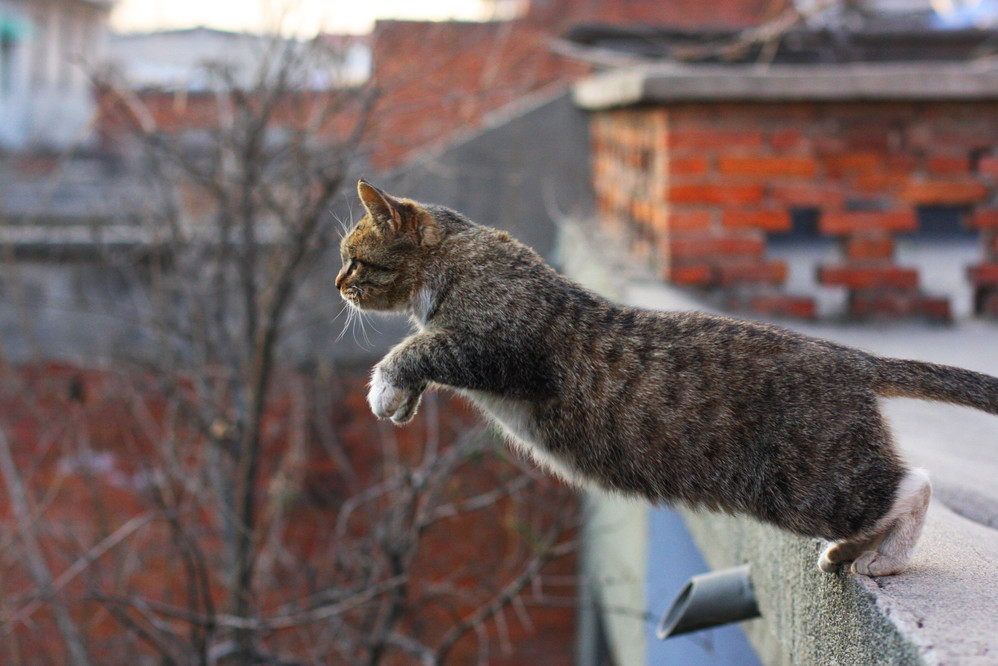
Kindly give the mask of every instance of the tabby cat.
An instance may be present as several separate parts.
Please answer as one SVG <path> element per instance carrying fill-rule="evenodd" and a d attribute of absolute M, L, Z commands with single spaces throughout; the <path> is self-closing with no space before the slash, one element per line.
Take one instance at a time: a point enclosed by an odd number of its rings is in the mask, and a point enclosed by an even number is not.
<path fill-rule="evenodd" d="M 835 571 L 842 563 L 861 575 L 889 575 L 904 569 L 920 533 L 932 489 L 925 471 L 904 465 L 878 408 L 878 396 L 903 396 L 951 402 L 998 414 L 998 378 L 948 366 L 885 358 L 776 327 L 698 313 L 662 313 L 615 305 L 554 272 L 538 255 L 503 232 L 480 226 L 448 208 L 395 198 L 360 180 L 357 190 L 367 213 L 341 242 L 343 266 L 334 283 L 348 303 L 359 310 L 409 314 L 415 330 L 374 367 L 368 399 L 375 415 L 402 425 L 414 417 L 423 392 L 430 386 L 447 386 L 470 400 L 498 424 L 512 444 L 564 479 L 665 503 L 674 502 L 752 516 L 798 534 L 830 541 L 817 563 L 823 571 Z"/>

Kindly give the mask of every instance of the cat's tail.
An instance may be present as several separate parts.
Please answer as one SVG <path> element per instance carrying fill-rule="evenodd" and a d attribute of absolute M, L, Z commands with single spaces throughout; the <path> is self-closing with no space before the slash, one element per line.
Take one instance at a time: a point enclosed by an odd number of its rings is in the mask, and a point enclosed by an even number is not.
<path fill-rule="evenodd" d="M 951 366 L 919 361 L 877 357 L 875 361 L 874 391 L 885 397 L 908 397 L 947 402 L 967 406 L 998 415 L 998 378 L 981 373 Z"/>

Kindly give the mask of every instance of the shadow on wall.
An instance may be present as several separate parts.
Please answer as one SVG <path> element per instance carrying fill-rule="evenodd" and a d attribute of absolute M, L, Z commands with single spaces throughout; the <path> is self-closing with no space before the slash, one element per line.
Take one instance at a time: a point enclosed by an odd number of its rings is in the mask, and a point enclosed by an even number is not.
<path fill-rule="evenodd" d="M 562 90 L 529 98 L 485 129 L 459 139 L 437 152 L 429 154 L 399 171 L 385 175 L 384 188 L 423 202 L 445 205 L 462 213 L 477 223 L 507 230 L 515 237 L 533 248 L 546 259 L 558 263 L 554 254 L 557 218 L 562 215 L 588 213 L 594 208 L 590 179 L 589 131 L 587 117 L 571 103 L 567 92 Z"/>

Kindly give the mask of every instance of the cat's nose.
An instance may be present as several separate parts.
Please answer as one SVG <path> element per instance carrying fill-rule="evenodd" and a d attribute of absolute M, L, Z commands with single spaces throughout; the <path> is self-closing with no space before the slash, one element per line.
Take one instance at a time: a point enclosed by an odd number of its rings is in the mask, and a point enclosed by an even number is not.
<path fill-rule="evenodd" d="M 346 268 L 343 268 L 338 274 L 336 278 L 334 283 L 337 290 L 340 290 L 342 284 L 346 277 L 347 273 Z"/>

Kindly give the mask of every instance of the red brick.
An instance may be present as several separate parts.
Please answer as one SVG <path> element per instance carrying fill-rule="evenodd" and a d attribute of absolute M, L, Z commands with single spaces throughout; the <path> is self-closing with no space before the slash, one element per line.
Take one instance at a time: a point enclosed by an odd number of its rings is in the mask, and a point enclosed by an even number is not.
<path fill-rule="evenodd" d="M 850 149 L 885 152 L 897 146 L 900 141 L 900 137 L 898 132 L 885 128 L 883 124 L 891 122 L 884 118 L 880 118 L 871 126 L 868 116 L 861 120 L 861 124 L 850 127 L 844 132 L 845 141 Z"/>
<path fill-rule="evenodd" d="M 799 131 L 795 129 L 782 129 L 774 131 L 770 134 L 769 141 L 770 146 L 777 150 L 787 150 L 796 147 L 801 143 L 801 139 Z"/>
<path fill-rule="evenodd" d="M 828 211 L 821 214 L 819 221 L 819 228 L 822 233 L 830 235 L 843 235 L 861 232 L 907 232 L 916 230 L 918 225 L 917 217 L 914 211 L 906 210 L 902 211 Z"/>
<path fill-rule="evenodd" d="M 998 180 L 998 156 L 989 155 L 989 156 L 982 157 L 978 164 L 977 171 L 982 174 Z"/>
<path fill-rule="evenodd" d="M 761 256 L 765 250 L 765 242 L 761 237 L 741 235 L 733 236 L 723 236 L 699 234 L 695 235 L 685 234 L 668 240 L 667 249 L 671 258 L 680 260 L 732 256 L 754 257 Z"/>
<path fill-rule="evenodd" d="M 956 181 L 939 181 L 909 182 L 902 191 L 901 196 L 905 201 L 918 205 L 956 205 L 977 203 L 986 198 L 989 189 L 981 183 L 974 181 L 958 180 Z"/>
<path fill-rule="evenodd" d="M 998 262 L 989 262 L 973 265 L 968 268 L 968 278 L 974 285 L 981 286 L 998 286 Z"/>
<path fill-rule="evenodd" d="M 926 168 L 929 173 L 941 175 L 967 174 L 970 169 L 970 160 L 967 155 L 961 156 L 937 155 L 926 158 Z"/>
<path fill-rule="evenodd" d="M 815 160 L 809 157 L 786 157 L 782 156 L 758 157 L 724 156 L 719 158 L 718 165 L 719 172 L 724 175 L 761 177 L 790 176 L 811 177 L 815 174 L 817 167 Z"/>
<path fill-rule="evenodd" d="M 886 155 L 884 161 L 886 168 L 892 172 L 909 172 L 914 170 L 918 165 L 918 159 L 914 153 L 901 153 L 893 152 Z"/>
<path fill-rule="evenodd" d="M 907 289 L 916 288 L 918 281 L 918 274 L 916 269 L 899 267 L 888 264 L 878 266 L 862 265 L 832 265 L 819 267 L 818 274 L 818 282 L 823 285 L 830 286 L 842 286 L 856 290 L 889 287 Z"/>
<path fill-rule="evenodd" d="M 748 283 L 753 284 L 781 284 L 785 281 L 787 274 L 787 267 L 784 261 L 771 261 L 769 262 L 724 262 L 717 267 L 718 281 L 721 286 L 734 286 Z"/>
<path fill-rule="evenodd" d="M 689 286 L 707 286 L 714 282 L 714 268 L 708 264 L 702 263 L 696 264 L 675 265 L 670 266 L 666 274 L 666 278 L 671 282 L 678 285 Z"/>
<path fill-rule="evenodd" d="M 762 185 L 752 184 L 700 183 L 702 184 L 692 184 L 672 185 L 669 189 L 669 200 L 674 203 L 703 204 L 755 204 L 762 200 L 763 192 Z"/>
<path fill-rule="evenodd" d="M 814 299 L 810 297 L 797 296 L 786 294 L 757 295 L 750 301 L 750 309 L 759 315 L 789 317 L 797 319 L 814 319 L 816 315 L 816 308 Z"/>
<path fill-rule="evenodd" d="M 722 213 L 722 226 L 729 228 L 752 228 L 770 232 L 785 232 L 790 231 L 792 224 L 790 213 L 784 210 L 729 210 Z"/>
<path fill-rule="evenodd" d="M 922 314 L 928 318 L 935 321 L 952 321 L 952 315 L 949 298 L 944 297 L 927 297 L 921 302 Z"/>
<path fill-rule="evenodd" d="M 871 172 L 882 168 L 884 161 L 883 154 L 876 152 L 845 152 L 826 156 L 823 161 L 829 175 L 840 176 Z"/>
<path fill-rule="evenodd" d="M 759 148 L 763 145 L 762 135 L 758 130 L 743 131 L 719 130 L 715 131 L 701 129 L 697 130 L 676 130 L 669 133 L 669 144 L 671 149 L 678 150 L 702 150 Z"/>
<path fill-rule="evenodd" d="M 950 321 L 952 317 L 948 298 L 941 297 L 929 297 L 915 291 L 906 293 L 894 293 L 886 292 L 866 293 L 862 292 L 853 294 L 850 300 L 850 315 L 861 317 L 877 316 L 894 318 L 913 317 L 923 317 L 936 321 Z"/>
<path fill-rule="evenodd" d="M 698 156 L 674 157 L 668 160 L 668 167 L 670 175 L 677 176 L 701 176 L 706 175 L 709 167 L 709 162 L 706 156 Z"/>
<path fill-rule="evenodd" d="M 814 150 L 820 155 L 835 155 L 843 152 L 846 148 L 846 142 L 841 136 L 834 134 L 828 134 L 822 133 L 811 137 L 810 142 Z"/>
<path fill-rule="evenodd" d="M 946 146 L 950 148 L 963 148 L 969 151 L 974 151 L 988 148 L 992 143 L 990 128 L 979 127 L 975 129 L 970 123 L 956 127 L 952 127 L 948 130 L 937 130 L 934 134 L 933 138 L 936 144 Z"/>
<path fill-rule="evenodd" d="M 882 235 L 859 235 L 847 237 L 844 241 L 844 253 L 847 259 L 854 260 L 890 259 L 893 255 L 894 249 L 894 241 L 892 236 L 884 234 Z"/>
<path fill-rule="evenodd" d="M 699 209 L 684 209 L 672 210 L 668 215 L 668 222 L 667 226 L 670 231 L 705 231 L 711 228 L 713 224 L 714 211 L 710 209 L 697 208 Z"/>
<path fill-rule="evenodd" d="M 804 206 L 830 208 L 839 207 L 844 204 L 845 198 L 841 188 L 835 186 L 823 185 L 815 183 L 788 183 L 786 184 L 773 184 L 770 191 L 772 199 L 777 202 L 791 206 Z"/>
<path fill-rule="evenodd" d="M 853 181 L 853 185 L 856 190 L 864 194 L 885 194 L 895 192 L 907 185 L 910 180 L 910 175 L 906 172 L 872 172 L 857 175 Z"/>
<path fill-rule="evenodd" d="M 992 208 L 978 209 L 974 211 L 971 220 L 971 226 L 977 229 L 982 230 L 990 229 L 993 230 L 998 230 L 998 209 Z"/>

